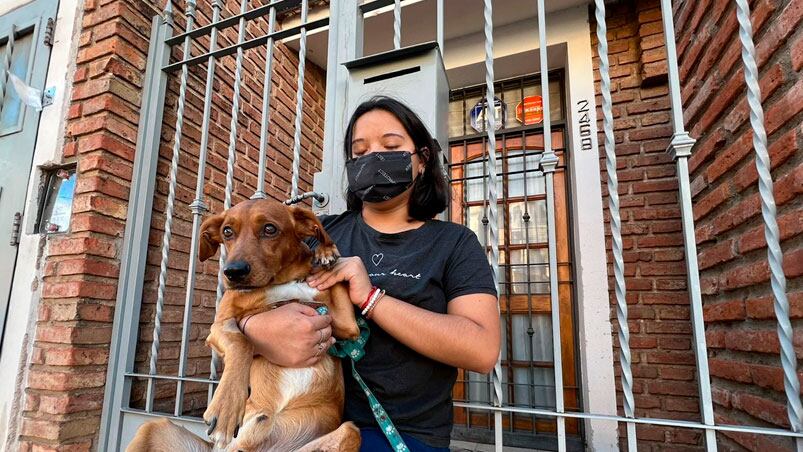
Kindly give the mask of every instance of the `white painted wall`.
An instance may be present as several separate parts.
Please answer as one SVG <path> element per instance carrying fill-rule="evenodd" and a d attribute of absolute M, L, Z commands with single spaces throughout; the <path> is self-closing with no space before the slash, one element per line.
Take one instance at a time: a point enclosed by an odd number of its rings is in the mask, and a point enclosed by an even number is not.
<path fill-rule="evenodd" d="M 82 0 L 60 0 L 52 50 L 45 87 L 56 87 L 54 104 L 44 108 L 41 115 L 34 155 L 33 169 L 29 182 L 24 219 L 24 227 L 20 242 L 2 351 L 0 353 L 0 435 L 4 442 L 0 444 L 0 449 L 9 451 L 18 450 L 17 439 L 27 375 L 27 369 L 34 336 L 41 282 L 41 259 L 46 239 L 32 232 L 38 201 L 38 187 L 41 176 L 40 165 L 53 162 L 60 162 L 68 106 L 77 50 Z M 32 0 L 2 0 L 0 4 L 0 15 L 26 4 Z"/>

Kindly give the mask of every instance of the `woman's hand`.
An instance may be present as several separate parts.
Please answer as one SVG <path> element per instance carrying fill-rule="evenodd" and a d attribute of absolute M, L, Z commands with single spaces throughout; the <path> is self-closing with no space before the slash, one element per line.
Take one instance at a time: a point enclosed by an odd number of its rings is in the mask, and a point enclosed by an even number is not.
<path fill-rule="evenodd" d="M 308 367 L 317 363 L 326 353 L 335 340 L 332 336 L 331 315 L 319 315 L 316 310 L 308 306 L 297 303 L 290 303 L 273 310 L 260 313 L 240 320 L 240 329 L 248 338 L 254 346 L 256 353 L 264 357 L 275 364 L 286 367 Z"/>
<path fill-rule="evenodd" d="M 360 306 L 368 297 L 373 287 L 370 280 L 366 269 L 360 257 L 341 257 L 331 269 L 318 272 L 307 277 L 307 283 L 312 287 L 321 291 L 328 289 L 338 282 L 344 281 L 348 283 L 349 294 L 353 304 Z"/>

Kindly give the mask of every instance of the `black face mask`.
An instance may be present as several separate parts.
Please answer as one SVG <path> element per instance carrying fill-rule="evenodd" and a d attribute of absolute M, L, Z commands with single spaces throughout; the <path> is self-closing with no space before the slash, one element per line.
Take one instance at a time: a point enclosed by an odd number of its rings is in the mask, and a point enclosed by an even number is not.
<path fill-rule="evenodd" d="M 386 152 L 375 152 L 359 157 L 348 160 L 345 165 L 348 179 L 348 190 L 364 202 L 382 202 L 398 196 L 407 190 L 413 184 L 412 153 L 405 151 L 388 151 Z"/>

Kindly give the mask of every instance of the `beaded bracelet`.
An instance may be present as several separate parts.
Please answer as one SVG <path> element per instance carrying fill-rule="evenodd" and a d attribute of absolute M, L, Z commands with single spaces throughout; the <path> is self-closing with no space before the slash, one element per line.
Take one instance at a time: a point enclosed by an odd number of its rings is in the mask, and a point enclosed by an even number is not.
<path fill-rule="evenodd" d="M 371 305 L 368 307 L 366 311 L 363 315 L 368 319 L 370 319 L 372 315 L 373 311 L 379 303 L 379 302 L 383 297 L 386 291 L 382 290 Z"/>
<path fill-rule="evenodd" d="M 378 290 L 371 298 L 365 309 L 362 310 L 362 314 L 365 318 L 371 310 L 372 311 L 377 301 L 385 294 L 385 290 Z"/>
<path fill-rule="evenodd" d="M 374 296 L 379 290 L 376 286 L 373 286 L 366 299 L 360 306 L 359 308 L 361 311 L 366 309 L 369 304 L 371 300 Z"/>

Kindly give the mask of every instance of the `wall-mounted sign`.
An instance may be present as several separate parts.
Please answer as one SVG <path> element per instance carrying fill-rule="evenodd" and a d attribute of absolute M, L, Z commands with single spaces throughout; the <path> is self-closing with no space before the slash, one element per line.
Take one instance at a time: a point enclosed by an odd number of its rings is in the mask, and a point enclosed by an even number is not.
<path fill-rule="evenodd" d="M 516 120 L 520 123 L 527 125 L 537 124 L 543 122 L 543 102 L 541 96 L 528 96 L 516 105 Z"/>
<path fill-rule="evenodd" d="M 487 101 L 484 97 L 470 110 L 470 124 L 473 129 L 478 132 L 482 132 L 487 130 L 489 126 L 488 122 L 485 116 L 485 112 L 487 111 Z M 495 126 L 495 130 L 498 130 L 502 128 L 506 119 L 506 108 L 499 98 L 494 97 L 494 114 L 496 122 Z"/>

